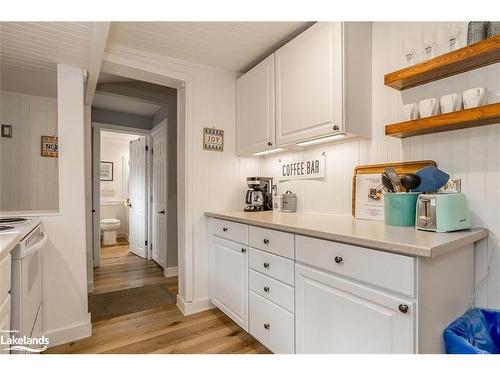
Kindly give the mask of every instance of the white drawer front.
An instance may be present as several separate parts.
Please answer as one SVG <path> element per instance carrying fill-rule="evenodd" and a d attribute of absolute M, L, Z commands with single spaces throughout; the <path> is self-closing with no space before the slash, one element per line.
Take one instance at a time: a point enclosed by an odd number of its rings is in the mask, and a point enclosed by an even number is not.
<path fill-rule="evenodd" d="M 0 261 L 0 301 L 4 300 L 9 292 L 11 287 L 11 255 L 9 254 Z"/>
<path fill-rule="evenodd" d="M 355 279 L 406 295 L 411 297 L 415 297 L 414 277 L 415 259 L 411 257 L 395 254 L 339 243 L 300 236 L 296 236 L 296 258 L 297 262 L 316 267 Z"/>
<path fill-rule="evenodd" d="M 290 259 L 294 259 L 294 235 L 289 233 L 282 232 L 263 228 L 250 226 L 249 229 L 249 245 L 252 247 L 267 251 Z"/>
<path fill-rule="evenodd" d="M 243 224 L 214 218 L 209 218 L 209 230 L 210 234 L 214 235 L 240 243 L 244 244 L 248 244 L 248 225 Z"/>
<path fill-rule="evenodd" d="M 249 294 L 249 314 L 250 316 L 249 333 L 274 353 L 281 354 L 294 354 L 294 316 L 287 311 L 250 291 Z"/>
<path fill-rule="evenodd" d="M 292 313 L 294 312 L 294 288 L 272 278 L 255 271 L 251 270 L 249 272 L 249 289 L 263 297 L 282 307 Z"/>
<path fill-rule="evenodd" d="M 272 277 L 289 285 L 294 285 L 294 261 L 262 251 L 250 247 L 249 266 L 250 268 Z"/>

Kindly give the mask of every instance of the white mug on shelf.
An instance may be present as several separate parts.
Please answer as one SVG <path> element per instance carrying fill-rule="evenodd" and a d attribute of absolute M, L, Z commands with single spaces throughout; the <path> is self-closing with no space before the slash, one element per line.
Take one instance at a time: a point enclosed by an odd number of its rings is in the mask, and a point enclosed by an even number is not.
<path fill-rule="evenodd" d="M 402 116 L 402 121 L 407 121 L 414 120 L 418 119 L 419 115 L 419 111 L 418 104 L 416 103 L 411 103 L 409 104 L 403 105 Z"/>
<path fill-rule="evenodd" d="M 462 95 L 458 93 L 455 93 L 451 94 L 445 95 L 440 98 L 440 105 L 441 113 L 444 113 L 443 114 L 461 110 L 462 106 Z"/>
<path fill-rule="evenodd" d="M 427 99 L 421 100 L 419 103 L 419 110 L 420 116 L 421 118 L 433 116 L 438 114 L 439 110 L 438 99 L 434 98 L 429 98 Z"/>
<path fill-rule="evenodd" d="M 463 92 L 463 103 L 464 109 L 474 108 L 479 106 L 483 104 L 485 97 L 486 92 L 485 88 L 473 88 Z"/>

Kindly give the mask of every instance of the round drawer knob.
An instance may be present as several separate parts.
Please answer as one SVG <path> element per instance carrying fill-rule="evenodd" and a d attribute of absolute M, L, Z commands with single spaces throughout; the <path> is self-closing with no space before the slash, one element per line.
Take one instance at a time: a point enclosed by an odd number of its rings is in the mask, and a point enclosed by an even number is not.
<path fill-rule="evenodd" d="M 336 256 L 334 259 L 334 260 L 337 264 L 341 264 L 343 262 L 343 258 L 340 256 Z"/>
<path fill-rule="evenodd" d="M 269 269 L 270 265 L 268 262 L 266 262 L 263 264 L 264 268 Z"/>
<path fill-rule="evenodd" d="M 340 129 L 338 125 L 334 125 L 333 128 L 334 131 L 339 131 L 339 129 Z"/>
<path fill-rule="evenodd" d="M 269 330 L 270 330 L 270 324 L 269 323 L 265 323 L 264 325 L 264 329 Z"/>
<path fill-rule="evenodd" d="M 270 288 L 267 286 L 263 288 L 264 290 L 264 292 L 269 293 L 270 292 Z"/>
<path fill-rule="evenodd" d="M 409 310 L 409 306 L 405 304 L 400 304 L 398 307 L 399 311 L 403 313 L 407 313 Z"/>
<path fill-rule="evenodd" d="M 242 253 L 246 253 L 247 250 L 244 248 L 242 248 L 241 251 Z"/>
<path fill-rule="evenodd" d="M 268 245 L 270 241 L 270 240 L 266 238 L 263 240 L 264 244 Z"/>
<path fill-rule="evenodd" d="M 224 227 L 222 228 L 224 232 L 227 232 L 228 230 L 228 228 L 226 227 Z"/>
<path fill-rule="evenodd" d="M 270 140 L 267 144 L 268 146 L 272 146 L 273 144 Z"/>

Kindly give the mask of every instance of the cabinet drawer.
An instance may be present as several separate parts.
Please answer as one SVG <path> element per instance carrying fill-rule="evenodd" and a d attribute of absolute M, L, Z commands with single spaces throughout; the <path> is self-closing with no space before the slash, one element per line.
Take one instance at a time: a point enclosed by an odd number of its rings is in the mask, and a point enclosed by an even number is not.
<path fill-rule="evenodd" d="M 246 244 L 248 243 L 248 225 L 243 224 L 219 219 L 210 218 L 209 223 L 209 233 L 216 236 L 234 241 L 239 243 Z"/>
<path fill-rule="evenodd" d="M 249 246 L 259 249 L 291 259 L 294 259 L 294 235 L 289 233 L 282 232 L 263 228 L 250 226 L 249 229 Z"/>
<path fill-rule="evenodd" d="M 290 312 L 294 313 L 294 288 L 272 278 L 255 271 L 251 270 L 249 272 L 249 289 L 259 295 L 282 307 Z"/>
<path fill-rule="evenodd" d="M 262 251 L 250 247 L 249 264 L 250 268 L 272 277 L 289 285 L 294 285 L 294 263 L 292 260 L 281 257 Z"/>
<path fill-rule="evenodd" d="M 249 312 L 250 318 L 249 333 L 274 353 L 281 354 L 294 354 L 294 315 L 251 291 L 249 293 Z"/>
<path fill-rule="evenodd" d="M 309 265 L 368 283 L 412 297 L 415 297 L 414 279 L 415 259 L 411 257 L 379 251 L 351 245 L 322 240 L 301 236 L 296 236 L 296 256 L 297 262 Z"/>
<path fill-rule="evenodd" d="M 0 261 L 0 301 L 4 300 L 9 292 L 11 287 L 11 255 L 9 254 Z"/>

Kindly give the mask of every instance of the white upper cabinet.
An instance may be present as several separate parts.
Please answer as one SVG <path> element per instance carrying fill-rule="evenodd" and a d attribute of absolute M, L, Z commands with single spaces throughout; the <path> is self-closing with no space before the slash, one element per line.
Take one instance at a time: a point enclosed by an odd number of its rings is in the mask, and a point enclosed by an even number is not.
<path fill-rule="evenodd" d="M 317 23 L 275 52 L 276 67 L 276 146 L 292 145 L 299 142 L 345 132 L 350 136 L 369 136 L 371 132 L 371 24 L 367 22 L 358 22 L 348 23 L 335 22 L 331 23 Z"/>
<path fill-rule="evenodd" d="M 274 53 L 237 80 L 237 151 L 239 155 L 250 155 L 259 152 L 268 150 L 273 148 L 275 143 L 275 74 Z"/>
<path fill-rule="evenodd" d="M 328 134 L 333 132 L 333 127 L 338 126 L 342 131 L 342 57 L 341 53 L 342 45 L 342 36 L 341 23 L 317 23 L 281 48 L 275 53 L 276 63 L 276 106 L 277 140 L 278 145 L 282 145 Z"/>

